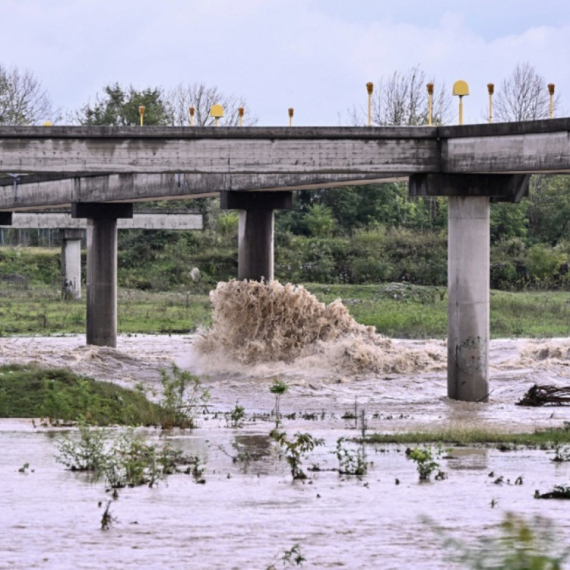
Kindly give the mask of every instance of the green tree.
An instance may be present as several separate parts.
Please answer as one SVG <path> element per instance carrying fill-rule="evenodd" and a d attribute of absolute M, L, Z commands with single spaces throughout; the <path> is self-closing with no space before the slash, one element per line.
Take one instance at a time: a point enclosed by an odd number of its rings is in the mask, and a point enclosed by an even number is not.
<path fill-rule="evenodd" d="M 535 240 L 555 246 L 561 241 L 570 239 L 570 177 L 560 175 L 533 177 L 530 193 L 529 211 L 530 233 Z"/>
<path fill-rule="evenodd" d="M 305 217 L 305 222 L 311 236 L 318 237 L 328 237 L 332 236 L 336 225 L 336 221 L 331 210 L 328 206 L 316 203 L 310 206 Z"/>
<path fill-rule="evenodd" d="M 527 215 L 528 205 L 528 201 L 524 200 L 521 204 L 503 203 L 494 203 L 491 208 L 490 225 L 491 243 L 496 243 L 500 240 L 508 240 L 512 238 L 526 238 L 528 233 L 528 220 Z"/>
<path fill-rule="evenodd" d="M 80 109 L 76 114 L 77 121 L 82 125 L 91 126 L 103 125 L 114 126 L 135 126 L 140 124 L 139 106 L 145 106 L 144 124 L 150 126 L 171 124 L 172 120 L 163 97 L 163 91 L 159 88 L 149 88 L 137 91 L 132 85 L 126 88 L 116 83 L 105 87 L 102 94 L 96 96 L 95 103 L 89 103 Z"/>

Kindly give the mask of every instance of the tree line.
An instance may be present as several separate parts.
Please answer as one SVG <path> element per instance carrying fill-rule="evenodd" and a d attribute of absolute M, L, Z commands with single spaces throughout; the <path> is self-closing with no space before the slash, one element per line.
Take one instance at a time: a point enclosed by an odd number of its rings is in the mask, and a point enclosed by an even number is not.
<path fill-rule="evenodd" d="M 277 240 L 276 257 L 277 271 L 296 276 L 301 280 L 364 282 L 377 279 L 404 280 L 429 284 L 445 283 L 445 236 L 447 225 L 447 198 L 409 198 L 406 184 L 392 183 L 295 192 L 294 210 L 276 213 Z M 212 126 L 209 109 L 216 102 L 225 108 L 225 125 L 238 125 L 238 107 L 248 108 L 244 97 L 221 93 L 217 88 L 198 83 L 177 86 L 168 90 L 158 87 L 140 89 L 115 83 L 107 85 L 89 101 L 77 109 L 64 112 L 56 107 L 33 73 L 0 65 L 0 125 L 41 124 L 45 119 L 83 125 L 131 126 L 139 124 L 139 106 L 145 106 L 145 125 L 182 126 L 190 123 L 189 107 L 194 107 L 193 121 L 196 126 Z M 491 213 L 492 279 L 495 286 L 516 288 L 536 284 L 566 287 L 570 250 L 570 178 L 566 176 L 532 176 L 529 196 L 519 204 L 493 204 Z M 422 68 L 414 67 L 406 71 L 398 71 L 377 81 L 373 97 L 373 124 L 387 126 L 428 124 L 426 84 L 429 80 Z M 549 117 L 549 102 L 545 79 L 528 63 L 521 63 L 497 86 L 494 97 L 494 117 L 496 121 L 534 120 Z M 205 216 L 207 229 L 214 237 L 205 237 L 206 249 L 219 263 L 217 268 L 209 265 L 212 279 L 231 273 L 234 253 L 229 245 L 237 234 L 237 216 L 231 212 L 221 213 L 214 198 L 175 203 L 175 207 L 198 208 Z M 123 245 L 137 245 L 152 258 L 152 253 L 181 240 L 197 245 L 192 240 L 133 231 L 121 233 Z M 429 78 L 435 84 L 433 114 L 436 125 L 451 122 L 452 97 L 446 85 Z M 9 230 L 1 232 L 0 243 L 14 243 L 22 239 L 34 245 L 42 236 L 38 233 Z M 366 121 L 365 110 L 354 107 L 346 112 L 345 123 L 358 126 Z M 244 125 L 255 125 L 258 119 L 246 110 Z M 430 251 L 418 246 L 418 239 L 433 246 Z M 140 207 L 166 207 L 166 203 L 150 203 Z M 560 110 L 558 94 L 553 105 Z"/>

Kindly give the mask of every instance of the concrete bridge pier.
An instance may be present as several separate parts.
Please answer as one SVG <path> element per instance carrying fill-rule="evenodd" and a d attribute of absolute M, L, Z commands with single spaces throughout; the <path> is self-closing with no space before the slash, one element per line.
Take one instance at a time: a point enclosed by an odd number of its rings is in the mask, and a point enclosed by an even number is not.
<path fill-rule="evenodd" d="M 239 209 L 238 252 L 238 279 L 261 280 L 269 281 L 274 279 L 274 209 L 292 209 L 292 192 L 288 191 L 270 193 L 250 192 L 222 192 L 220 196 L 221 204 L 221 209 Z"/>
<path fill-rule="evenodd" d="M 60 229 L 60 233 L 62 244 L 62 292 L 65 297 L 70 297 L 74 299 L 81 299 L 81 242 L 83 235 L 83 230 L 71 229 Z"/>
<path fill-rule="evenodd" d="M 86 343 L 99 346 L 116 347 L 117 335 L 117 218 L 132 218 L 133 214 L 132 204 L 122 203 L 73 203 L 72 208 L 72 218 L 87 218 L 87 302 L 86 325 Z"/>
<path fill-rule="evenodd" d="M 423 174 L 410 176 L 410 196 L 449 196 L 448 211 L 448 397 L 458 400 L 476 402 L 487 402 L 489 395 L 490 284 L 490 199 L 517 202 L 527 193 L 530 175 Z"/>
<path fill-rule="evenodd" d="M 453 399 L 465 401 L 487 401 L 489 392 L 489 369 L 488 362 L 490 327 L 490 197 L 468 197 L 450 196 L 448 209 L 448 396 Z"/>

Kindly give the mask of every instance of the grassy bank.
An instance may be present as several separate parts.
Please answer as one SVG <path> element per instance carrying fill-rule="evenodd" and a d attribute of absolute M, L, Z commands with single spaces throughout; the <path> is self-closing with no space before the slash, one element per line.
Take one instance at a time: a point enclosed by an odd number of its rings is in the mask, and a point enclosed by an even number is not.
<path fill-rule="evenodd" d="M 562 428 L 537 431 L 530 433 L 506 433 L 502 431 L 483 428 L 462 428 L 436 429 L 424 432 L 409 432 L 388 434 L 384 433 L 371 434 L 362 441 L 372 444 L 403 444 L 407 445 L 430 444 L 435 444 L 461 446 L 488 446 L 502 448 L 516 446 L 539 448 L 549 448 L 555 445 L 570 444 L 570 427 L 566 421 Z"/>
<path fill-rule="evenodd" d="M 158 425 L 161 419 L 160 407 L 148 400 L 142 392 L 126 389 L 111 383 L 99 381 L 74 374 L 67 370 L 38 368 L 34 366 L 6 365 L 0 367 L 0 418 L 43 418 L 51 423 L 78 421 L 85 421 L 95 425 L 119 424 L 124 425 Z"/>
<path fill-rule="evenodd" d="M 447 295 L 444 287 L 426 287 L 398 284 L 362 285 L 335 285 L 305 284 L 322 302 L 330 302 L 340 297 L 355 319 L 362 324 L 374 326 L 380 333 L 396 338 L 445 338 L 447 326 Z M 193 332 L 198 326 L 208 326 L 211 321 L 211 311 L 208 296 L 202 293 L 180 292 L 151 292 L 127 289 L 120 289 L 118 305 L 118 328 L 120 333 L 154 333 L 161 334 Z M 85 333 L 85 300 L 63 301 L 56 287 L 31 287 L 27 290 L 0 285 L 0 335 Z M 570 335 L 570 298 L 566 292 L 509 292 L 493 291 L 491 295 L 491 330 L 493 338 L 532 337 L 564 337 Z"/>

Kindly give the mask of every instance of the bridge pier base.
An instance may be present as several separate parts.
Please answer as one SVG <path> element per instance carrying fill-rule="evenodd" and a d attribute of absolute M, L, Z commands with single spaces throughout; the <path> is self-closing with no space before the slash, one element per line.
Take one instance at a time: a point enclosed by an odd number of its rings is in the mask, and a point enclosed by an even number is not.
<path fill-rule="evenodd" d="M 530 176 L 522 174 L 418 174 L 410 176 L 409 188 L 411 196 L 449 196 L 448 215 L 448 398 L 465 401 L 487 402 L 489 394 L 490 285 L 490 199 L 517 203 L 528 191 Z"/>
<path fill-rule="evenodd" d="M 238 254 L 238 280 L 244 280 L 269 281 L 274 279 L 274 209 L 288 209 L 292 207 L 292 192 L 257 193 L 253 192 L 222 192 L 221 197 L 221 209 L 239 209 Z"/>
<path fill-rule="evenodd" d="M 488 362 L 490 327 L 490 197 L 467 197 L 451 196 L 449 200 L 448 241 L 448 396 L 453 399 L 465 401 L 487 401 L 489 392 L 489 367 Z"/>
<path fill-rule="evenodd" d="M 88 218 L 87 233 L 87 293 L 86 340 L 87 344 L 99 346 L 116 347 L 117 337 L 117 219 L 132 217 L 132 204 L 77 203 L 72 205 L 72 216 L 78 218 Z"/>
<path fill-rule="evenodd" d="M 83 235 L 83 231 L 74 229 L 61 229 L 60 232 L 62 243 L 62 292 L 64 296 L 68 296 L 74 299 L 81 299 L 81 242 Z"/>

